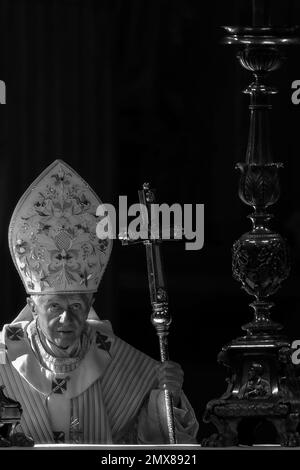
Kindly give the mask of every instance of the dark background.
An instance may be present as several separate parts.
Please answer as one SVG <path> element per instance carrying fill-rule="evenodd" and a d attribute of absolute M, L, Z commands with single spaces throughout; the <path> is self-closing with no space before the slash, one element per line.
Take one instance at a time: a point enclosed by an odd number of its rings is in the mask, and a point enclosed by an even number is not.
<path fill-rule="evenodd" d="M 235 58 L 236 48 L 220 45 L 223 24 L 251 24 L 250 1 L 196 0 L 84 0 L 0 0 L 0 78 L 6 82 L 8 103 L 0 107 L 0 180 L 1 324 L 11 321 L 25 304 L 25 293 L 10 258 L 7 240 L 7 230 L 13 209 L 28 185 L 56 158 L 62 158 L 84 177 L 104 201 L 118 204 L 118 195 L 127 195 L 130 204 L 138 201 L 137 192 L 144 181 L 150 181 L 159 193 L 160 202 L 205 204 L 205 245 L 200 251 L 185 251 L 183 243 L 165 244 L 163 248 L 173 322 L 170 337 L 170 357 L 181 363 L 185 371 L 185 391 L 193 405 L 200 423 L 199 439 L 210 433 L 210 427 L 202 423 L 202 414 L 208 400 L 225 392 L 225 371 L 215 360 L 222 346 L 241 333 L 240 326 L 250 319 L 249 299 L 231 275 L 231 247 L 234 240 L 251 227 L 246 217 L 250 210 L 242 204 L 237 195 L 238 174 L 234 169 L 235 163 L 244 159 L 248 130 L 248 97 L 240 92 L 251 82 L 250 74 L 242 70 Z M 299 137 L 300 107 L 291 103 L 291 83 L 300 78 L 300 51 L 297 47 L 287 52 L 287 63 L 269 79 L 281 92 L 273 98 L 272 139 L 275 160 L 284 162 L 286 168 L 281 172 L 282 197 L 275 207 L 275 227 L 288 238 L 292 251 L 293 271 L 275 298 L 274 318 L 283 323 L 290 339 L 300 339 L 300 262 Z M 95 308 L 101 317 L 111 319 L 117 334 L 136 347 L 158 359 L 158 344 L 151 324 L 145 253 L 142 246 L 122 247 L 116 240 L 109 267 L 100 286 Z M 300 2 L 283 1 L 271 2 L 271 21 L 275 24 L 300 24 Z"/>

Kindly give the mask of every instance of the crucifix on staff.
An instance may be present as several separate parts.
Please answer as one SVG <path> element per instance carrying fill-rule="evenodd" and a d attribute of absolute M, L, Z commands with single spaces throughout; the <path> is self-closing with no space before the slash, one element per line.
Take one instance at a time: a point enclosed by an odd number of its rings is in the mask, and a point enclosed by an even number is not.
<path fill-rule="evenodd" d="M 155 204 L 155 193 L 150 187 L 150 183 L 144 183 L 143 189 L 138 192 L 144 229 L 147 228 L 148 236 L 141 240 L 131 239 L 127 236 L 121 235 L 122 244 L 127 245 L 135 243 L 141 243 L 145 244 L 150 298 L 152 309 L 151 322 L 155 328 L 159 341 L 160 359 L 163 365 L 169 362 L 169 358 L 168 341 L 169 329 L 172 319 L 169 311 L 168 298 L 165 281 L 161 253 L 162 234 L 163 228 L 160 231 L 157 226 L 150 225 L 148 220 L 158 219 L 151 217 L 151 210 Z M 174 417 L 174 401 L 172 393 L 165 383 L 163 384 L 167 426 L 169 439 L 169 444 L 176 444 L 176 437 Z M 173 232 L 172 240 L 182 239 L 182 228 L 174 226 L 171 231 L 171 227 L 167 227 L 168 233 Z"/>

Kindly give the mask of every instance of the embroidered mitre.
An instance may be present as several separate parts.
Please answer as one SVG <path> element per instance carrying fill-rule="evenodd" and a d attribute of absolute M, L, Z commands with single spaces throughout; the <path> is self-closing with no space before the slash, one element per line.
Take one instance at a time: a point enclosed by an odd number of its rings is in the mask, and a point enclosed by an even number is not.
<path fill-rule="evenodd" d="M 100 199 L 89 186 L 71 167 L 61 160 L 57 160 L 47 167 L 42 173 L 30 186 L 19 201 L 12 216 L 9 228 L 9 243 L 11 254 L 18 272 L 28 294 L 77 293 L 91 293 L 96 292 L 109 259 L 112 246 L 112 238 L 98 239 L 96 232 L 96 228 L 103 216 L 97 216 L 96 212 L 99 205 L 103 205 Z M 106 223 L 110 224 L 108 216 Z"/>

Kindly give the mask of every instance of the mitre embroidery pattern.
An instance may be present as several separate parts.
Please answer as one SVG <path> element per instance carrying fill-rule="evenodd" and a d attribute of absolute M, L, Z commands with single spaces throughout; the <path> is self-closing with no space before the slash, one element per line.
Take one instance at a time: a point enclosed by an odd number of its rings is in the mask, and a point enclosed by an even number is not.
<path fill-rule="evenodd" d="M 99 240 L 96 234 L 96 227 L 101 218 L 96 215 L 96 211 L 101 201 L 82 178 L 72 169 L 62 161 L 57 160 L 45 170 L 26 192 L 18 204 L 12 217 L 9 232 L 10 249 L 17 268 L 28 293 L 56 293 L 95 292 L 99 284 L 109 258 L 112 243 L 111 239 Z"/>

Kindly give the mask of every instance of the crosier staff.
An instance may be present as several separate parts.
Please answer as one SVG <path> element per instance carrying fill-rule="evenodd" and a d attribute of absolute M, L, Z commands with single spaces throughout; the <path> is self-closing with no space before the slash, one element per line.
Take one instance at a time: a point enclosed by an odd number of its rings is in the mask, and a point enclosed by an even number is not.
<path fill-rule="evenodd" d="M 147 229 L 147 235 L 141 240 L 132 239 L 126 234 L 119 235 L 123 245 L 127 245 L 137 243 L 141 243 L 145 244 L 149 287 L 152 310 L 151 321 L 156 330 L 159 339 L 160 357 L 162 363 L 169 360 L 168 341 L 169 327 L 172 321 L 168 306 L 168 297 L 165 284 L 160 248 L 162 239 L 157 226 L 150 226 L 149 221 L 153 222 L 151 215 L 151 205 L 155 203 L 155 194 L 150 188 L 149 183 L 144 183 L 142 190 L 138 191 L 141 208 L 141 213 L 144 225 Z M 176 444 L 176 440 L 172 394 L 164 387 L 164 394 L 166 409 L 168 433 L 170 444 Z M 177 234 L 174 228 L 174 238 Z"/>

